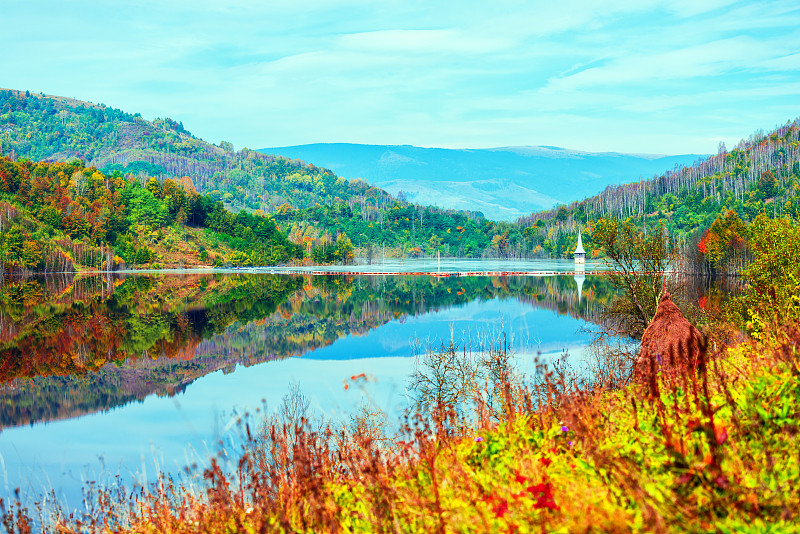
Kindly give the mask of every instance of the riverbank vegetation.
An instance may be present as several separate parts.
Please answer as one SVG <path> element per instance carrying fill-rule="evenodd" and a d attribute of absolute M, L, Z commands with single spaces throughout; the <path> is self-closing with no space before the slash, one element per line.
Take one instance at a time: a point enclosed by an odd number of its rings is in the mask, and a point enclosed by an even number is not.
<path fill-rule="evenodd" d="M 0 269 L 8 273 L 33 273 L 63 272 L 83 269 L 117 271 L 129 266 L 141 266 L 153 268 L 222 265 L 268 265 L 300 259 L 304 256 L 301 247 L 290 243 L 272 219 L 243 212 L 234 215 L 209 197 L 198 194 L 190 179 L 157 181 L 153 177 L 144 182 L 132 177 L 126 179 L 118 172 L 107 175 L 78 161 L 59 163 L 15 161 L 0 156 Z"/>
<path fill-rule="evenodd" d="M 800 385 L 798 374 L 800 331 L 800 265 L 788 260 L 799 228 L 795 220 L 762 218 L 750 230 L 753 261 L 745 272 L 747 289 L 701 321 L 705 339 L 696 367 L 667 372 L 652 366 L 644 380 L 626 382 L 618 370 L 584 375 L 562 363 L 531 376 L 519 376 L 502 345 L 489 352 L 478 367 L 461 369 L 479 379 L 441 382 L 465 384 L 458 399 L 419 388 L 428 401 L 426 411 L 412 413 L 397 431 L 367 406 L 347 423 L 324 423 L 308 412 L 297 392 L 288 399 L 282 417 L 270 416 L 251 425 L 243 421 L 243 447 L 229 464 L 220 457 L 204 472 L 202 481 L 166 478 L 134 495 L 124 490 L 100 490 L 84 513 L 57 511 L 42 518 L 61 532 L 321 532 L 450 531 L 511 532 L 669 532 L 789 532 L 798 531 L 800 503 L 795 485 L 800 473 Z M 5 525 L 9 531 L 23 531 L 32 521 L 29 510 L 4 503 Z M 446 346 L 419 372 L 432 377 L 438 362 L 457 362 L 458 347 Z M 688 348 L 679 346 L 668 358 L 679 360 Z M 369 378 L 358 374 L 347 383 L 360 384 Z"/>

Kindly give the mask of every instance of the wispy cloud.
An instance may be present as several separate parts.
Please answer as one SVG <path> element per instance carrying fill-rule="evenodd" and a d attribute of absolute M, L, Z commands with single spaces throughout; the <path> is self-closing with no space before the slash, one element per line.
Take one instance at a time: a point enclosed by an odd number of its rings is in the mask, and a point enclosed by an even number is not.
<path fill-rule="evenodd" d="M 227 138 L 239 146 L 273 146 L 322 141 L 343 141 L 451 146 L 488 146 L 526 144 L 558 144 L 582 149 L 651 152 L 710 152 L 717 143 L 796 116 L 800 70 L 800 9 L 795 0 L 756 2 L 732 0 L 632 0 L 605 2 L 595 0 L 464 2 L 457 4 L 434 1 L 297 0 L 293 2 L 136 0 L 123 5 L 89 0 L 8 0 L 0 5 L 0 46 L 10 52 L 0 56 L 1 85 L 100 101 L 148 116 L 172 115 L 197 134 L 212 140 Z"/>

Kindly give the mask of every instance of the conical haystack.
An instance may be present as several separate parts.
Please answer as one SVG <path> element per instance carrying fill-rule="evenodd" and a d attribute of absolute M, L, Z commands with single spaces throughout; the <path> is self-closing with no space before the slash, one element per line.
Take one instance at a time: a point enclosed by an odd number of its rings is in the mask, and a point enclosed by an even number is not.
<path fill-rule="evenodd" d="M 660 371 L 662 375 L 675 376 L 679 373 L 686 370 L 695 369 L 704 346 L 703 336 L 684 316 L 678 307 L 672 302 L 669 293 L 665 293 L 661 298 L 655 315 L 643 334 L 640 353 L 634 365 L 634 379 L 639 382 L 648 382 L 652 371 Z"/>

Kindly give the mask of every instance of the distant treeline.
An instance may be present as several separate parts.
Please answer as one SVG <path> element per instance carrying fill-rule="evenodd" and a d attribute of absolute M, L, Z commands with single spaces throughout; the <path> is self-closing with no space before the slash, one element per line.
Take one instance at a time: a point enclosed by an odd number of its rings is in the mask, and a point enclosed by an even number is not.
<path fill-rule="evenodd" d="M 732 272 L 740 268 L 747 257 L 745 227 L 760 214 L 773 218 L 786 216 L 796 218 L 800 215 L 800 120 L 795 120 L 769 133 L 758 132 L 729 151 L 721 144 L 719 153 L 688 167 L 684 167 L 651 179 L 629 184 L 609 187 L 597 195 L 520 219 L 519 224 L 531 244 L 536 243 L 555 256 L 567 256 L 574 250 L 578 231 L 583 230 L 583 243 L 590 257 L 603 253 L 594 246 L 592 235 L 594 223 L 603 218 L 625 220 L 647 231 L 655 230 L 662 224 L 687 256 L 693 256 L 709 270 L 724 268 Z"/>

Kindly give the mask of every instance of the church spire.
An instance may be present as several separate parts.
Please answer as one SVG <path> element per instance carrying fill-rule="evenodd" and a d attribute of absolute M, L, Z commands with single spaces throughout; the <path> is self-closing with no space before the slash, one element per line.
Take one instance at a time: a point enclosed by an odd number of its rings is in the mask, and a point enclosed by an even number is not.
<path fill-rule="evenodd" d="M 579 230 L 578 237 L 578 242 L 577 247 L 574 253 L 574 258 L 576 263 L 584 263 L 586 254 L 582 244 L 582 236 Z"/>
<path fill-rule="evenodd" d="M 580 231 L 578 234 L 578 242 L 577 247 L 575 251 L 575 253 L 580 253 L 585 254 L 585 251 L 582 244 L 582 236 Z"/>

